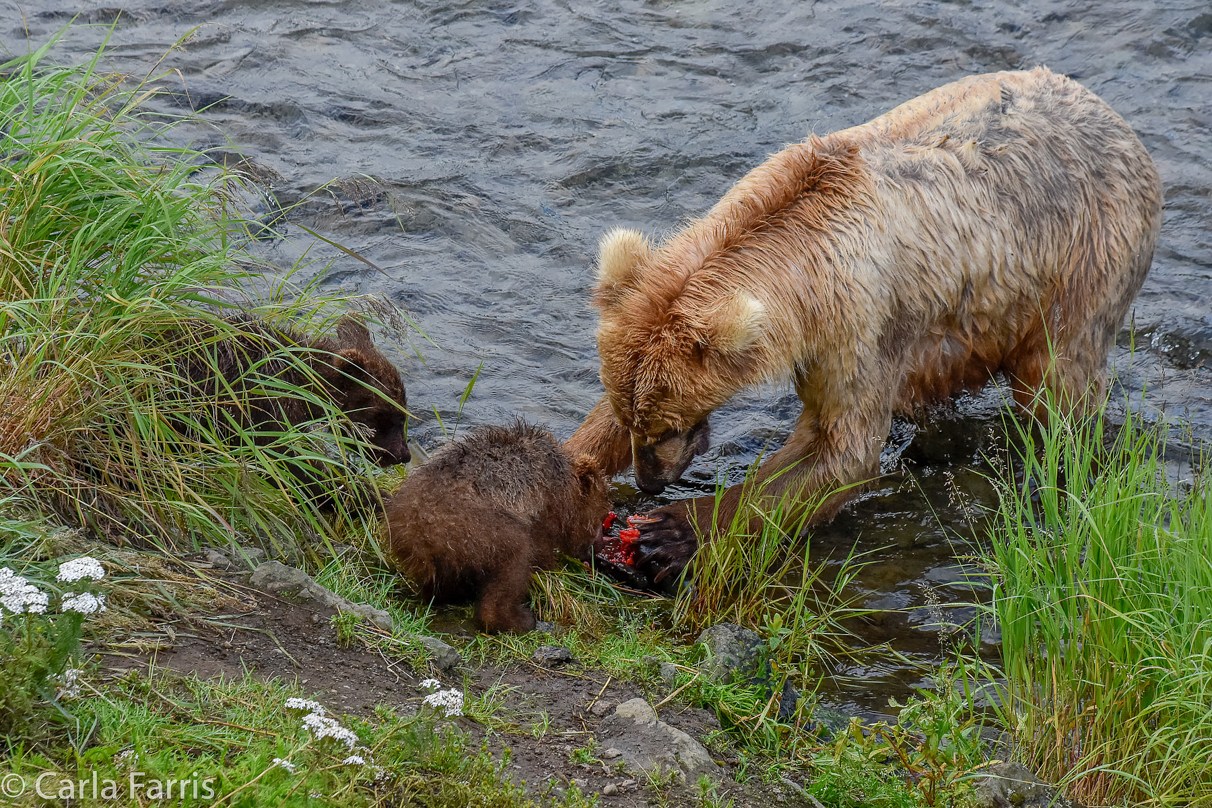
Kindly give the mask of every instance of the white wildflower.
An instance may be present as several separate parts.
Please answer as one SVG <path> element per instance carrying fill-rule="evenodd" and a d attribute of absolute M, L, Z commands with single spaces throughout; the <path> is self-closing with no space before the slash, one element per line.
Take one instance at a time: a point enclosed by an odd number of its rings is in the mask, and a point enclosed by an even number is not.
<path fill-rule="evenodd" d="M 347 749 L 352 750 L 359 740 L 356 734 L 343 726 L 335 719 L 312 713 L 303 718 L 303 724 L 310 731 L 317 741 L 326 738 L 331 738 L 346 745 Z"/>
<path fill-rule="evenodd" d="M 0 606 L 15 614 L 30 613 L 45 613 L 49 600 L 49 596 L 30 583 L 23 577 L 15 574 L 10 568 L 0 568 Z"/>
<path fill-rule="evenodd" d="M 326 714 L 325 708 L 317 702 L 297 697 L 291 697 L 286 700 L 284 705 L 287 709 L 300 710 L 312 714 L 323 716 Z"/>
<path fill-rule="evenodd" d="M 288 760 L 280 758 L 274 758 L 271 764 L 271 767 L 278 767 L 283 769 L 292 774 L 295 773 L 296 769 L 295 765 Z"/>
<path fill-rule="evenodd" d="M 57 689 L 56 700 L 74 699 L 80 697 L 80 685 L 79 678 L 83 671 L 82 669 L 68 668 L 57 678 L 61 686 Z"/>
<path fill-rule="evenodd" d="M 65 613 L 73 611 L 86 615 L 106 611 L 104 594 L 96 595 L 89 593 L 70 593 L 64 593 L 61 602 L 60 611 Z"/>
<path fill-rule="evenodd" d="M 85 578 L 96 581 L 105 577 L 105 571 L 100 562 L 93 558 L 85 556 L 65 562 L 60 565 L 57 580 L 61 582 L 72 583 Z"/>
<path fill-rule="evenodd" d="M 446 717 L 456 717 L 462 715 L 464 696 L 462 692 L 454 689 L 435 692 L 423 699 L 423 704 L 431 707 L 443 709 Z"/>
<path fill-rule="evenodd" d="M 361 756 L 356 754 L 352 754 L 342 761 L 342 765 L 365 765 L 366 763 L 365 759 Z"/>
<path fill-rule="evenodd" d="M 128 766 L 132 768 L 137 764 L 140 755 L 132 749 L 126 749 L 115 755 L 112 762 L 119 767 Z"/>
<path fill-rule="evenodd" d="M 430 690 L 439 690 L 442 686 L 440 681 L 432 678 L 424 679 L 419 683 L 419 687 Z"/>

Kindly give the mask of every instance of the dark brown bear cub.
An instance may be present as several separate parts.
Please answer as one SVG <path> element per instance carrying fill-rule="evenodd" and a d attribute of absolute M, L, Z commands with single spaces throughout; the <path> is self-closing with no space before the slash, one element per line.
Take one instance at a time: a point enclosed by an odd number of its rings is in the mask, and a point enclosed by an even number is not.
<path fill-rule="evenodd" d="M 553 568 L 557 550 L 587 561 L 609 505 L 605 475 L 588 456 L 571 456 L 549 432 L 520 421 L 511 426 L 480 428 L 440 449 L 428 462 L 413 470 L 398 491 L 387 501 L 388 547 L 397 567 L 420 587 L 422 598 L 440 603 L 477 600 L 476 619 L 486 632 L 525 632 L 534 628 L 536 620 L 526 601 L 533 568 Z"/>
<path fill-rule="evenodd" d="M 240 428 L 271 432 L 290 424 L 301 424 L 316 418 L 320 409 L 309 397 L 276 392 L 293 388 L 330 400 L 354 422 L 368 429 L 368 440 L 378 464 L 386 466 L 410 460 L 406 436 L 406 394 L 399 372 L 373 342 L 365 324 L 349 314 L 338 321 L 336 337 L 309 338 L 292 330 L 245 317 L 229 319 L 235 334 L 221 339 L 204 323 L 183 336 L 194 344 L 183 353 L 182 375 L 192 381 L 191 397 L 212 403 L 211 420 L 222 428 L 230 422 Z M 297 351 L 311 372 L 310 376 L 285 358 L 285 351 Z"/>

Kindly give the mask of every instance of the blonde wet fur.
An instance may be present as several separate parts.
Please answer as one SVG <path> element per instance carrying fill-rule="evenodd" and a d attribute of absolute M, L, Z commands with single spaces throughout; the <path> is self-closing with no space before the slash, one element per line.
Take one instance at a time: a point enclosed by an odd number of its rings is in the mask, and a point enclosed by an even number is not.
<path fill-rule="evenodd" d="M 804 404 L 803 412 L 783 448 L 763 464 L 761 477 L 795 466 L 772 483 L 772 495 L 794 488 L 808 502 L 825 490 L 873 478 L 893 414 L 984 385 L 996 374 L 1004 374 L 1022 406 L 1045 386 L 1073 408 L 1099 401 L 1105 386 L 1107 353 L 1150 266 L 1161 220 L 1162 191 L 1155 165 L 1130 127 L 1105 103 L 1073 80 L 1040 69 L 975 76 L 936 89 L 860 126 L 788 146 L 743 177 L 706 215 L 658 245 L 634 230 L 613 230 L 602 239 L 595 300 L 600 312 L 598 346 L 606 395 L 569 443 L 618 473 L 634 460 L 639 486 L 655 492 L 674 480 L 705 443 L 706 417 L 740 390 L 766 380 L 790 379 Z M 704 523 L 708 501 L 658 510 L 665 523 L 647 530 L 658 545 L 694 541 L 688 522 Z M 848 495 L 828 499 L 816 518 L 832 515 Z M 730 521 L 739 491 L 726 496 L 722 518 Z M 669 547 L 655 562 L 685 563 Z"/>

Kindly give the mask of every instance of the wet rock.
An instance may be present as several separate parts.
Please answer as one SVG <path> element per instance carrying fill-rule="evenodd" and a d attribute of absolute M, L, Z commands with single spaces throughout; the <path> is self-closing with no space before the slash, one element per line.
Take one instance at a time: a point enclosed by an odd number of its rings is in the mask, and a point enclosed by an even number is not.
<path fill-rule="evenodd" d="M 460 652 L 453 646 L 437 638 L 426 635 L 416 634 L 408 634 L 405 639 L 420 645 L 426 650 L 430 662 L 439 670 L 445 673 L 452 670 L 463 662 Z"/>
<path fill-rule="evenodd" d="M 711 758 L 705 747 L 685 733 L 659 720 L 653 708 L 643 699 L 635 698 L 619 705 L 613 714 L 604 719 L 599 727 L 597 736 L 599 743 L 608 749 L 616 750 L 630 769 L 648 771 L 679 771 L 688 783 L 703 775 L 722 777 L 722 770 Z"/>
<path fill-rule="evenodd" d="M 532 653 L 532 660 L 541 666 L 550 667 L 556 667 L 565 665 L 573 662 L 573 656 L 570 650 L 564 646 L 545 645 L 538 648 Z"/>
<path fill-rule="evenodd" d="M 1043 782 L 1024 766 L 1018 763 L 998 763 L 973 775 L 977 804 L 983 808 L 1044 808 L 1048 806 L 1055 808 L 1080 808 L 1079 804 L 1057 794 L 1057 789 Z"/>
<path fill-rule="evenodd" d="M 733 675 L 741 676 L 755 673 L 757 658 L 762 644 L 760 636 L 753 631 L 734 624 L 720 624 L 707 629 L 700 634 L 696 642 L 707 649 L 708 657 L 699 667 L 703 674 L 713 681 L 722 683 L 730 680 Z"/>
<path fill-rule="evenodd" d="M 317 583 L 303 571 L 276 561 L 269 561 L 258 566 L 250 578 L 250 584 L 256 588 L 301 603 L 345 613 L 355 614 L 388 632 L 394 630 L 394 624 L 388 612 L 363 604 L 357 604 L 338 595 Z"/>

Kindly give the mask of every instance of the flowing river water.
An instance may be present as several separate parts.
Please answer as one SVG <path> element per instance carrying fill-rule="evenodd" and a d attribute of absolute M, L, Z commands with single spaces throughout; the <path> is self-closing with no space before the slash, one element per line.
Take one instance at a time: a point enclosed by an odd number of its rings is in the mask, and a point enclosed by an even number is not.
<path fill-rule="evenodd" d="M 0 0 L 0 47 L 19 56 L 76 20 L 53 54 L 58 61 L 80 61 L 109 38 L 104 68 L 139 75 L 164 72 L 158 104 L 167 111 L 200 110 L 197 123 L 177 132 L 201 147 L 243 156 L 262 180 L 271 204 L 290 208 L 283 234 L 262 244 L 266 257 L 286 268 L 305 255 L 311 262 L 295 276 L 331 289 L 383 294 L 409 312 L 435 345 L 421 343 L 423 361 L 402 349 L 393 355 L 406 374 L 415 443 L 432 448 L 443 440 L 434 407 L 449 427 L 469 379 L 482 367 L 461 423 L 498 423 L 518 413 L 566 437 L 601 394 L 589 297 L 596 241 L 612 225 L 633 226 L 658 235 L 705 211 L 736 179 L 786 143 L 860 123 L 938 85 L 970 74 L 1044 64 L 1077 79 L 1106 99 L 1133 126 L 1159 165 L 1166 191 L 1166 216 L 1154 265 L 1112 359 L 1126 396 L 1188 419 L 1200 438 L 1212 434 L 1212 311 L 1212 8 L 1205 2 L 1132 0 L 899 2 L 650 0 L 569 3 L 564 0 L 249 0 L 128 0 L 103 7 L 95 0 Z M 814 558 L 836 558 L 855 548 L 869 560 L 854 589 L 866 606 L 891 610 L 859 627 L 865 641 L 889 643 L 905 657 L 842 667 L 858 681 L 831 697 L 843 707 L 879 712 L 920 679 L 918 664 L 937 657 L 946 602 L 974 600 L 962 559 L 982 508 L 997 502 L 980 457 L 1004 435 L 997 396 L 986 394 L 897 429 L 882 485 L 811 539 Z M 698 493 L 721 471 L 733 478 L 788 431 L 799 409 L 790 389 L 774 387 L 743 393 L 713 417 L 713 445 L 672 497 Z M 303 226 L 358 252 L 384 273 L 308 236 Z M 633 508 L 647 505 L 621 479 L 619 493 Z"/>

